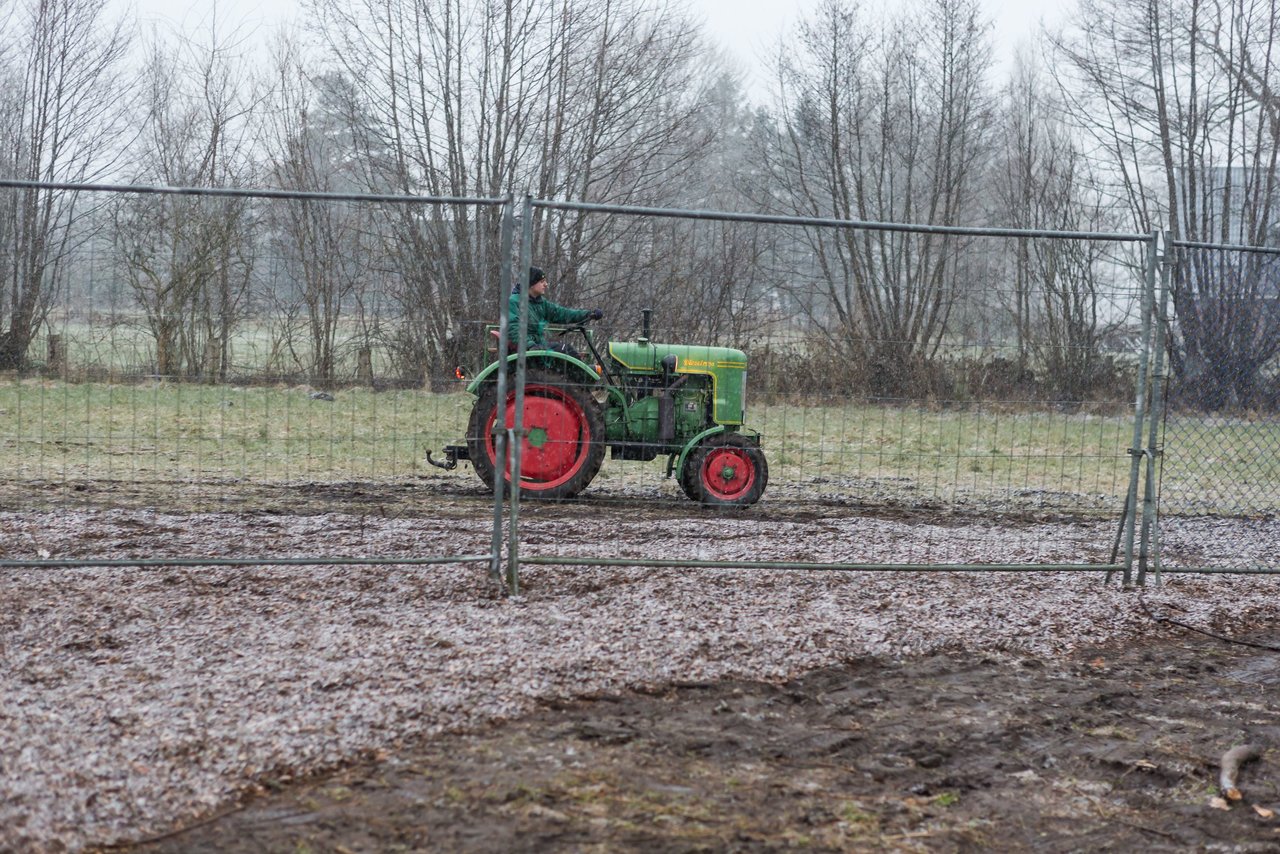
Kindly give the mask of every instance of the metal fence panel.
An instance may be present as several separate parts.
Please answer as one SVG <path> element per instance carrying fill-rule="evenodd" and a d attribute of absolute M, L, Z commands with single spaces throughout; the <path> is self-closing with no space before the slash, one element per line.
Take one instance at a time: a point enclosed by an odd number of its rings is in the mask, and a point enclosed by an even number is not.
<path fill-rule="evenodd" d="M 1278 565 L 1274 555 L 1250 553 L 1221 542 L 1222 519 L 1272 519 L 1280 509 L 1280 425 L 1276 418 L 1280 402 L 1277 355 L 1280 351 L 1280 313 L 1277 309 L 1277 249 L 1172 241 L 1165 268 L 1158 317 L 1167 345 L 1168 367 L 1155 379 L 1166 401 L 1154 414 L 1152 453 L 1158 459 L 1159 557 L 1163 563 L 1187 568 L 1274 571 Z"/>
<path fill-rule="evenodd" d="M 456 199 L 98 187 L 137 218 L 132 231 L 98 233 L 65 258 L 23 367 L 0 375 L 0 442 L 6 470 L 0 493 L 8 508 L 32 509 L 163 507 L 195 512 L 339 512 L 414 517 L 424 512 L 471 518 L 492 508 L 491 572 L 502 562 L 595 559 L 751 565 L 756 556 L 734 550 L 734 530 L 770 527 L 792 541 L 774 562 L 799 566 L 1102 567 L 1161 546 L 1151 503 L 1166 516 L 1271 514 L 1275 505 L 1273 363 L 1260 338 L 1248 397 L 1203 413 L 1191 402 L 1185 362 L 1161 367 L 1158 335 L 1186 339 L 1178 284 L 1212 277 L 1272 281 L 1271 268 L 1218 257 L 1169 267 L 1173 300 L 1159 313 L 1143 235 L 956 228 L 551 202 Z M 425 455 L 478 442 L 501 460 L 512 431 L 476 429 L 469 383 L 497 356 L 513 271 L 539 262 L 549 234 L 597 216 L 627 220 L 614 243 L 574 262 L 572 290 L 552 297 L 607 313 L 592 329 L 598 353 L 580 343 L 581 364 L 613 386 L 579 374 L 580 391 L 605 405 L 601 429 L 606 448 L 596 476 L 571 499 L 583 506 L 654 514 L 654 542 L 624 555 L 525 538 L 517 493 L 505 506 L 468 462 L 442 472 Z M 181 201 L 192 216 L 248 199 L 277 230 L 258 233 L 249 255 L 215 254 L 186 269 L 166 267 L 168 283 L 205 276 L 201 298 L 168 306 L 139 261 L 156 199 Z M 758 504 L 728 514 L 697 506 L 696 465 L 753 458 L 715 438 L 725 434 L 758 437 L 769 481 Z M 859 542 L 816 543 L 824 513 L 918 521 L 910 542 L 896 542 L 891 559 Z M 290 217 L 322 210 L 335 241 L 326 247 L 282 240 Z M 640 351 L 679 353 L 681 386 L 667 392 L 662 366 L 628 364 Z M 1047 542 L 1037 524 L 1074 519 L 1089 532 L 1071 549 Z M 421 261 L 387 246 L 455 246 L 461 219 L 478 242 Z M 517 451 L 547 456 L 559 440 L 521 426 Z M 1275 297 L 1262 292 L 1249 307 L 1254 317 L 1274 315 Z M 1000 525 L 999 554 L 969 526 Z M 649 454 L 635 438 L 663 430 L 670 436 Z M 517 369 L 500 397 L 527 393 Z M 736 489 L 734 465 L 719 466 L 724 490 Z M 1144 459 L 1160 479 L 1141 491 Z M 214 310 L 230 292 L 235 316 Z M 1145 418 L 1153 397 L 1162 420 Z"/>
<path fill-rule="evenodd" d="M 42 279 L 22 282 L 39 305 L 22 362 L 0 373 L 0 508 L 20 512 L 143 512 L 418 518 L 425 506 L 458 532 L 444 553 L 416 553 L 410 542 L 395 555 L 381 553 L 359 539 L 316 536 L 308 553 L 129 555 L 120 543 L 100 543 L 102 554 L 44 555 L 34 542 L 28 553 L 0 555 L 9 564 L 68 566 L 124 562 L 132 566 L 330 563 L 487 563 L 496 571 L 490 523 L 479 536 L 473 524 L 474 499 L 444 490 L 423 452 L 452 441 L 466 412 L 449 349 L 452 330 L 432 329 L 422 307 L 460 283 L 455 267 L 396 267 L 384 244 L 403 228 L 417 241 L 439 236 L 437 209 L 451 211 L 442 219 L 501 217 L 505 200 L 301 193 L 278 191 L 40 185 L 82 196 L 83 207 L 100 212 L 93 228 L 72 236 L 67 252 L 47 261 Z M 489 239 L 474 264 L 497 263 L 502 248 Z M 242 233 L 222 228 L 211 241 L 208 226 L 230 221 L 242 223 Z M 21 317 L 5 316 L 8 330 L 20 329 Z"/>

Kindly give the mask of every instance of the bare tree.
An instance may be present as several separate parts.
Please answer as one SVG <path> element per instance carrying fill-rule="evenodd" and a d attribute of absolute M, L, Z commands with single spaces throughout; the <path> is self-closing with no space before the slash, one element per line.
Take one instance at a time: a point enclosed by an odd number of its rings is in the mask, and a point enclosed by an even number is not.
<path fill-rule="evenodd" d="M 1131 208 L 1134 224 L 1144 231 L 1167 225 L 1176 239 L 1197 242 L 1272 244 L 1276 217 L 1280 123 L 1272 88 L 1277 72 L 1275 46 L 1280 24 L 1280 2 L 1185 0 L 1161 4 L 1133 1 L 1105 5 L 1089 1 L 1082 4 L 1075 32 L 1059 43 L 1073 73 L 1062 79 L 1080 126 L 1092 133 Z M 1280 314 L 1269 309 L 1276 297 L 1274 279 L 1264 258 L 1199 251 L 1185 254 L 1176 268 L 1172 293 L 1178 322 L 1170 342 L 1171 361 L 1181 389 L 1196 404 L 1211 409 L 1255 403 L 1263 367 L 1280 352 Z"/>
<path fill-rule="evenodd" d="M 1082 400 L 1105 378 L 1101 341 L 1125 319 L 1125 306 L 1116 299 L 1106 272 L 1116 267 L 1106 244 L 1075 240 L 1018 238 L 1003 245 L 1010 251 L 1010 288 L 999 294 L 1017 337 L 1017 373 L 1024 377 L 1034 370 L 1043 373 L 1043 385 L 1064 399 Z M 1061 104 L 1036 64 L 1026 55 L 1019 57 L 1005 93 L 1000 135 L 1002 146 L 992 183 L 993 199 L 1000 213 L 1000 224 L 1018 228 L 1081 231 L 1115 231 L 1116 212 L 1090 162 L 1061 118 Z"/>
<path fill-rule="evenodd" d="M 356 3 L 313 0 L 334 57 L 358 91 L 383 135 L 393 171 L 374 180 L 407 193 L 497 198 L 527 190 L 540 197 L 623 203 L 658 203 L 676 190 L 701 148 L 689 122 L 703 88 L 695 83 L 704 51 L 693 25 L 667 6 L 645 0 L 545 0 L 489 2 L 478 0 L 399 0 Z M 478 339 L 477 326 L 459 321 L 495 319 L 499 283 L 499 209 L 434 206 L 420 211 L 402 207 L 394 212 L 392 252 L 404 325 L 394 345 L 406 361 L 456 363 L 459 349 Z M 532 252 L 557 280 L 557 299 L 605 301 L 626 296 L 647 270 L 621 261 L 618 250 L 641 228 L 635 220 L 538 212 Z"/>
<path fill-rule="evenodd" d="M 287 341 L 291 351 L 303 350 L 299 360 L 315 384 L 330 385 L 336 380 L 348 311 L 359 308 L 378 275 L 372 260 L 376 238 L 374 218 L 367 207 L 349 202 L 283 201 L 272 205 L 273 246 L 281 255 L 287 277 L 297 287 L 276 288 L 268 297 L 283 309 L 285 316 L 305 318 L 305 341 Z M 351 156 L 362 147 L 355 139 L 365 132 L 355 117 L 346 81 L 338 74 L 313 78 L 296 39 L 282 36 L 276 43 L 276 83 L 267 117 L 267 145 L 271 180 L 280 187 L 315 192 L 357 192 L 365 187 L 367 161 L 358 161 Z M 356 339 L 358 346 L 369 346 L 372 329 L 364 322 Z"/>
<path fill-rule="evenodd" d="M 826 0 L 800 31 L 799 42 L 780 67 L 783 133 L 767 161 L 777 187 L 771 203 L 785 213 L 882 222 L 958 224 L 977 220 L 979 164 L 987 152 L 991 107 L 982 82 L 990 57 L 986 23 L 971 0 L 930 0 L 888 22 L 862 20 L 856 8 L 839 0 Z M 899 394 L 917 386 L 938 349 L 962 279 L 964 242 L 951 236 L 870 230 L 814 231 L 807 233 L 812 269 L 789 270 L 792 277 L 815 276 L 821 290 L 815 295 L 807 282 L 792 295 L 834 347 L 867 370 L 870 386 L 876 393 Z"/>
<path fill-rule="evenodd" d="M 552 36 L 553 61 L 536 137 L 540 144 L 535 169 L 537 192 L 542 198 L 563 198 L 617 204 L 673 204 L 687 197 L 688 186 L 695 181 L 717 132 L 704 118 L 718 70 L 692 23 L 668 5 L 634 0 L 602 0 L 574 3 L 574 15 L 562 17 Z M 645 240 L 656 234 L 652 224 L 562 212 L 548 212 L 538 223 L 534 251 L 560 273 L 561 294 L 574 301 L 581 295 L 626 310 L 654 272 L 649 266 L 618 260 L 617 246 Z"/>
<path fill-rule="evenodd" d="M 752 224 L 699 220 L 655 219 L 632 224 L 609 249 L 622 273 L 600 274 L 623 285 L 607 299 L 615 330 L 623 334 L 640 330 L 640 308 L 654 308 L 655 333 L 669 340 L 742 346 L 758 343 L 767 336 L 771 318 L 762 295 L 765 286 L 764 259 L 777 238 L 777 230 Z M 757 116 L 746 105 L 737 76 L 724 71 L 705 90 L 700 108 L 686 119 L 689 137 L 702 140 L 700 156 L 690 159 L 681 172 L 678 186 L 662 192 L 667 204 L 687 209 L 738 210 L 751 209 L 743 188 L 751 177 L 750 143 Z"/>
<path fill-rule="evenodd" d="M 241 316 L 254 263 L 251 203 L 241 198 L 142 195 L 123 199 L 116 209 L 116 233 L 121 262 L 156 345 L 156 370 L 160 375 L 226 377 L 231 336 Z M 157 38 L 153 41 L 145 74 L 149 100 L 134 180 L 180 187 L 233 187 L 253 184 L 250 120 L 256 101 L 252 81 L 245 80 L 243 46 L 234 36 L 222 43 L 216 29 L 207 45 L 182 37 L 174 48 Z"/>
<path fill-rule="evenodd" d="M 0 72 L 5 78 L 4 94 L 0 94 L 1 167 L 5 176 L 29 181 L 57 183 L 92 181 L 112 165 L 128 98 L 121 65 L 128 41 L 123 23 L 107 21 L 105 0 L 20 0 L 4 23 Z M 22 368 L 27 362 L 30 345 L 63 277 L 76 240 L 83 240 L 86 230 L 78 227 L 90 213 L 91 204 L 73 192 L 43 188 L 6 191 L 0 198 L 0 253 L 8 257 L 0 267 L 0 369 Z"/>
<path fill-rule="evenodd" d="M 21 137 L 22 89 L 12 43 L 6 34 L 13 32 L 16 7 L 7 3 L 0 6 L 0 37 L 0 57 L 0 176 L 15 177 L 19 174 L 19 149 L 16 143 Z M 17 205 L 11 200 L 12 191 L 0 191 L 0 281 L 7 284 L 13 280 L 15 263 Z"/>

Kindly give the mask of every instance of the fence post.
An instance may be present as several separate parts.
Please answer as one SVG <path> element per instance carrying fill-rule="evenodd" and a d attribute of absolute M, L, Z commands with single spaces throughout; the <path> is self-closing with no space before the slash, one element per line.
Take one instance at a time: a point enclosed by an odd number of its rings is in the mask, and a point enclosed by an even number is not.
<path fill-rule="evenodd" d="M 493 428 L 495 459 L 493 486 L 494 505 L 490 573 L 495 582 L 503 585 L 502 561 L 504 493 L 503 489 L 504 471 L 503 462 L 507 457 L 507 434 L 504 414 L 509 371 L 505 355 L 508 321 L 508 286 L 513 281 L 512 264 L 514 233 L 514 196 L 509 194 L 504 204 L 500 240 L 500 269 L 498 287 L 498 318 L 499 342 L 495 355 L 498 360 L 495 405 L 498 415 Z M 485 437 L 479 437 L 482 443 Z"/>
<path fill-rule="evenodd" d="M 203 369 L 204 381 L 208 384 L 214 384 L 218 383 L 219 368 L 221 361 L 221 339 L 211 335 L 206 341 L 205 350 L 203 359 L 204 363 Z"/>
<path fill-rule="evenodd" d="M 519 477 L 524 426 L 523 419 L 527 356 L 528 301 L 529 291 L 527 279 L 532 261 L 532 196 L 526 190 L 521 209 L 521 240 L 516 281 L 521 282 L 518 339 L 515 385 L 514 418 L 509 438 L 508 453 L 512 484 L 510 489 L 509 532 L 507 555 L 507 587 L 511 595 L 519 595 L 519 533 L 518 528 L 520 493 Z"/>
<path fill-rule="evenodd" d="M 371 347 L 365 346 L 358 349 L 357 354 L 357 381 L 359 385 L 369 387 L 373 386 L 373 374 L 371 352 Z"/>
<path fill-rule="evenodd" d="M 49 374 L 60 377 L 64 376 L 66 365 L 62 334 L 51 333 L 47 340 L 47 370 Z"/>
<path fill-rule="evenodd" d="M 1131 459 L 1130 478 L 1122 523 L 1124 534 L 1124 553 L 1123 584 L 1126 588 L 1133 584 L 1133 570 L 1136 523 L 1138 512 L 1138 484 L 1143 472 L 1142 459 L 1144 455 L 1144 425 L 1146 414 L 1146 400 L 1148 376 L 1148 365 L 1151 355 L 1152 321 L 1159 233 L 1153 231 L 1148 241 L 1141 309 L 1142 343 L 1136 381 L 1134 422 L 1132 442 L 1128 452 Z M 1109 571 L 1107 581 L 1112 576 Z"/>
<path fill-rule="evenodd" d="M 1161 584 L 1158 531 L 1158 496 L 1156 492 L 1157 459 L 1162 452 L 1158 444 L 1160 427 L 1166 403 L 1165 388 L 1167 381 L 1165 351 L 1168 328 L 1168 304 L 1173 261 L 1171 234 L 1167 231 L 1163 233 L 1163 245 L 1160 254 L 1160 287 L 1159 308 L 1153 318 L 1155 329 L 1153 339 L 1152 399 L 1148 418 L 1149 424 L 1146 452 L 1146 468 L 1143 513 L 1143 525 L 1141 530 L 1137 584 L 1145 585 L 1149 558 L 1153 562 L 1155 585 Z"/>

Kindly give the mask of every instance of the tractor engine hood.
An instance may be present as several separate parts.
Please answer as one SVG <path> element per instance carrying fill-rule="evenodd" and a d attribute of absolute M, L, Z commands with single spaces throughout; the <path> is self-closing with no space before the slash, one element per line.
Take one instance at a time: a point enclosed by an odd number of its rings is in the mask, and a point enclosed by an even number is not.
<path fill-rule="evenodd" d="M 612 342 L 607 347 L 611 358 L 625 369 L 635 373 L 661 374 L 663 359 L 670 355 L 676 356 L 675 375 L 698 375 L 710 377 L 713 394 L 713 418 L 716 423 L 724 425 L 740 425 L 744 421 L 747 356 L 742 350 L 724 347 L 654 343 L 642 340 L 638 342 Z"/>

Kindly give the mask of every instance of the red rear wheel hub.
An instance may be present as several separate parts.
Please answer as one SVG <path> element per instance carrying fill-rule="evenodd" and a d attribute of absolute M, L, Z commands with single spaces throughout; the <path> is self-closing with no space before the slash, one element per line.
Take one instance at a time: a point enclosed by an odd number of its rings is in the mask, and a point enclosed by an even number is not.
<path fill-rule="evenodd" d="M 521 486 L 526 489 L 540 490 L 558 487 L 577 473 L 586 462 L 591 437 L 588 419 L 576 400 L 555 386 L 526 386 L 523 423 L 524 435 L 521 446 Z M 489 419 L 485 435 L 490 460 L 497 458 L 491 429 L 497 414 L 495 410 Z M 515 422 L 515 400 L 512 392 L 505 407 L 505 424 L 509 429 Z"/>

